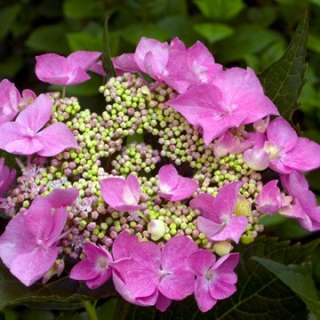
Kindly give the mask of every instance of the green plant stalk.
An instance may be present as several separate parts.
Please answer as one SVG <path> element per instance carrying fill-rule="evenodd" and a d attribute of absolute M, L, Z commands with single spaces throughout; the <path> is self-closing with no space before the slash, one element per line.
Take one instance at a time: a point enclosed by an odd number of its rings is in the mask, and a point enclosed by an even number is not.
<path fill-rule="evenodd" d="M 85 300 L 84 299 L 83 304 L 86 310 L 89 320 L 98 320 L 97 313 L 96 315 L 95 303 L 91 303 L 89 300 Z"/>

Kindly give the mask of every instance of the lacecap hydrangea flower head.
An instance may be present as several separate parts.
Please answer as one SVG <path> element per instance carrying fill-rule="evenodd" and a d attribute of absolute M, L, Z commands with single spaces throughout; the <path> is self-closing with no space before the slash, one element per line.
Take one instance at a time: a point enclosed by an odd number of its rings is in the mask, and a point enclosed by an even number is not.
<path fill-rule="evenodd" d="M 29 90 L 20 93 L 11 81 L 3 80 L 0 84 L 0 149 L 14 155 L 19 167 L 17 172 L 7 167 L 3 159 L 0 163 L 0 206 L 10 220 L 0 238 L 0 258 L 12 274 L 27 286 L 67 274 L 72 279 L 83 282 L 92 290 L 111 280 L 116 291 L 129 302 L 143 306 L 154 306 L 163 312 L 172 302 L 181 300 L 193 294 L 201 311 L 208 311 L 220 300 L 230 297 L 236 290 L 237 276 L 235 270 L 241 258 L 237 252 L 237 244 L 250 244 L 263 231 L 260 217 L 278 213 L 297 220 L 308 231 L 320 230 L 320 210 L 303 174 L 320 166 L 320 146 L 311 140 L 299 136 L 286 120 L 282 118 L 273 102 L 267 97 L 255 72 L 249 68 L 224 68 L 200 41 L 189 48 L 177 38 L 168 43 L 142 37 L 134 53 L 124 54 L 112 60 L 117 73 L 98 89 L 105 99 L 104 111 L 99 114 L 80 107 L 77 97 L 65 97 L 57 93 L 43 93 L 38 96 Z M 100 52 L 79 51 L 63 57 L 53 53 L 36 57 L 36 76 L 43 82 L 62 86 L 75 85 L 88 80 L 92 71 L 104 76 Z"/>

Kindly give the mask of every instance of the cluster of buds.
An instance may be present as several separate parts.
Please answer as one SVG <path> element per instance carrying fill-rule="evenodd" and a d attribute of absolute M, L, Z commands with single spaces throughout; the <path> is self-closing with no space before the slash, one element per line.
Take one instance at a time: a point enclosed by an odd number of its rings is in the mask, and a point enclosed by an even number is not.
<path fill-rule="evenodd" d="M 69 272 L 72 279 L 83 281 L 92 289 L 99 287 L 112 276 L 115 288 L 126 300 L 139 305 L 154 305 L 163 312 L 173 300 L 181 300 L 193 293 L 201 311 L 209 311 L 222 296 L 218 291 L 224 289 L 223 298 L 229 297 L 236 289 L 234 270 L 239 260 L 237 249 L 238 243 L 249 244 L 264 230 L 260 220 L 261 216 L 279 213 L 298 220 L 309 231 L 320 230 L 320 211 L 302 173 L 320 167 L 320 146 L 310 140 L 298 137 L 288 123 L 279 116 L 277 109 L 264 93 L 260 83 L 252 70 L 239 68 L 223 69 L 200 42 L 188 49 L 178 38 L 169 44 L 142 38 L 134 54 L 125 54 L 112 60 L 119 76 L 111 77 L 99 90 L 106 102 L 101 112 L 83 109 L 76 97 L 62 97 L 57 93 L 37 96 L 29 94 L 30 100 L 19 113 L 22 98 L 13 84 L 4 83 L 5 90 L 13 90 L 17 95 L 16 102 L 6 103 L 13 111 L 0 125 L 0 148 L 15 155 L 19 169 L 18 179 L 1 161 L 0 168 L 0 204 L 7 216 L 11 218 L 4 233 L 0 238 L 0 256 L 3 262 L 20 281 L 27 285 Z M 41 81 L 62 85 L 76 84 L 89 79 L 88 71 L 102 73 L 99 52 L 76 52 L 65 58 L 51 54 L 37 57 L 36 74 Z M 21 269 L 24 259 L 42 261 L 33 270 Z M 56 60 L 57 71 L 47 67 Z M 74 265 L 71 271 L 63 268 L 70 263 Z M 8 254 L 8 249 L 12 244 L 15 248 Z"/>

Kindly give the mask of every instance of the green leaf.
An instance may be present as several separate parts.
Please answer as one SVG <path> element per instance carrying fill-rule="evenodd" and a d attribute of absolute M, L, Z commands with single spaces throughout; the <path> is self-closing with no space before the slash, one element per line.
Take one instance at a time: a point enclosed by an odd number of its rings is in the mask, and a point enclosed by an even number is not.
<path fill-rule="evenodd" d="M 308 49 L 309 49 L 317 53 L 320 53 L 320 37 L 318 35 L 314 34 L 310 34 L 308 38 L 308 42 L 307 45 Z"/>
<path fill-rule="evenodd" d="M 69 33 L 67 34 L 67 38 L 69 45 L 71 51 L 82 50 L 102 51 L 103 47 L 103 45 L 102 34 L 99 34 L 93 35 L 89 33 L 85 32 L 72 32 L 74 33 Z"/>
<path fill-rule="evenodd" d="M 216 53 L 219 57 L 222 62 L 227 63 L 241 60 L 251 54 L 259 54 L 262 50 L 267 48 L 275 42 L 282 38 L 280 35 L 274 32 L 264 28 L 258 25 L 249 25 L 245 24 L 240 26 L 236 28 L 234 34 L 226 39 L 216 44 L 215 49 Z"/>
<path fill-rule="evenodd" d="M 21 9 L 21 6 L 18 4 L 17 4 L 10 6 L 2 8 L 1 7 L 0 16 L 0 40 L 4 38 L 9 31 Z"/>
<path fill-rule="evenodd" d="M 195 30 L 210 43 L 213 43 L 226 38 L 233 34 L 234 30 L 232 28 L 225 24 L 219 23 L 203 23 L 199 24 L 195 24 L 194 27 Z"/>
<path fill-rule="evenodd" d="M 65 26 L 62 24 L 58 24 L 54 25 L 42 26 L 33 31 L 27 40 L 26 43 L 28 47 L 37 51 L 51 52 L 66 53 L 68 52 L 68 44 L 65 36 L 66 32 Z"/>
<path fill-rule="evenodd" d="M 76 19 L 82 19 L 99 17 L 103 17 L 104 15 L 105 10 L 103 6 L 103 2 L 101 1 L 75 0 L 65 0 L 64 3 L 63 8 L 64 14 L 67 18 Z"/>
<path fill-rule="evenodd" d="M 227 20 L 232 18 L 239 14 L 242 9 L 244 8 L 244 4 L 242 0 L 194 0 L 195 3 L 203 14 L 207 17 L 210 18 L 217 20 Z"/>
<path fill-rule="evenodd" d="M 19 71 L 23 64 L 23 61 L 21 57 L 19 56 L 10 56 L 5 59 L 1 59 L 0 64 L 0 78 L 5 78 L 3 77 L 9 78 L 14 77 L 18 71 Z"/>
<path fill-rule="evenodd" d="M 116 73 L 112 62 L 111 45 L 111 39 L 109 31 L 109 23 L 110 15 L 106 15 L 108 16 L 105 19 L 104 25 L 103 40 L 103 64 L 105 72 L 108 78 L 116 76 Z"/>
<path fill-rule="evenodd" d="M 303 84 L 304 75 L 306 67 L 305 61 L 306 53 L 306 44 L 308 32 L 308 27 L 309 23 L 308 14 L 306 13 L 303 19 L 298 26 L 296 31 L 291 41 L 287 50 L 281 59 L 273 64 L 260 76 L 263 83 L 266 93 L 273 101 L 277 106 L 283 116 L 289 119 L 292 113 L 292 111 L 295 107 Z"/>
<path fill-rule="evenodd" d="M 302 267 L 293 265 L 287 266 L 283 264 L 273 261 L 269 259 L 254 257 L 254 260 L 259 263 L 272 273 L 278 278 L 294 292 L 305 302 L 311 312 L 319 319 L 320 317 L 320 303 L 319 298 L 312 276 L 311 270 L 306 266 Z"/>

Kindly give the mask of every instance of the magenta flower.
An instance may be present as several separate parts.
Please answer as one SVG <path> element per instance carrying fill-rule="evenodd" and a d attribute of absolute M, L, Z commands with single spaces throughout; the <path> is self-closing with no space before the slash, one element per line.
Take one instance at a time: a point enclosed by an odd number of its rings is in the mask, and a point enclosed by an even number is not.
<path fill-rule="evenodd" d="M 100 68 L 97 67 L 98 60 L 101 56 L 102 52 L 86 51 L 77 51 L 72 53 L 67 57 L 52 53 L 44 54 L 36 57 L 36 69 L 35 71 L 38 79 L 44 82 L 52 84 L 65 86 L 70 85 L 74 85 L 82 83 L 90 79 L 87 71 L 97 71 L 101 74 Z"/>
<path fill-rule="evenodd" d="M 218 195 L 214 198 L 209 194 L 201 194 L 190 202 L 190 206 L 195 209 L 199 209 L 201 213 L 197 220 L 198 229 L 202 232 L 212 241 L 217 241 L 232 240 L 238 243 L 242 234 L 246 229 L 248 222 L 246 217 L 242 216 L 234 216 L 234 212 L 241 185 L 241 182 L 234 182 L 223 186 L 219 191 Z"/>
<path fill-rule="evenodd" d="M 114 67 L 118 74 L 120 73 L 127 72 L 131 72 L 135 73 L 140 71 L 140 70 L 134 59 L 134 54 L 130 53 L 126 53 L 112 59 L 112 62 Z"/>
<path fill-rule="evenodd" d="M 113 260 L 111 255 L 108 251 L 103 248 L 92 243 L 85 243 L 83 250 L 86 256 L 83 260 L 77 263 L 72 269 L 70 273 L 70 279 L 85 281 L 87 286 L 91 289 L 95 289 L 102 285 L 111 277 L 112 273 L 111 269 L 110 264 Z"/>
<path fill-rule="evenodd" d="M 184 93 L 191 85 L 205 83 L 210 83 L 218 73 L 222 70 L 222 65 L 215 63 L 214 58 L 207 48 L 198 40 L 192 47 L 188 48 L 185 47 L 184 43 L 177 38 L 175 38 L 170 45 L 169 56 L 165 76 L 163 79 L 166 83 L 180 93 Z"/>
<path fill-rule="evenodd" d="M 25 155 L 37 154 L 41 156 L 47 157 L 56 155 L 66 149 L 77 147 L 77 143 L 72 133 L 64 123 L 55 123 L 43 129 L 42 129 L 49 121 L 52 115 L 52 101 L 50 97 L 44 94 L 40 94 L 35 100 L 35 101 L 19 114 L 14 122 L 6 122 L 0 126 L 0 148 L 10 153 Z"/>
<path fill-rule="evenodd" d="M 264 151 L 268 154 L 270 161 L 270 168 L 280 173 L 288 174 L 296 170 L 301 171 L 307 171 L 315 169 L 320 166 L 320 145 L 306 138 L 302 138 L 298 137 L 295 131 L 286 120 L 279 117 L 273 120 L 269 125 L 267 131 L 267 140 L 264 146 Z"/>
<path fill-rule="evenodd" d="M 203 312 L 207 312 L 215 305 L 217 301 L 225 299 L 231 296 L 236 290 L 237 275 L 234 271 L 235 267 L 238 265 L 240 257 L 238 253 L 234 253 L 221 257 L 217 262 L 214 255 L 209 250 L 200 249 L 191 255 L 189 259 L 190 266 L 196 274 L 196 278 L 194 292 L 195 298 L 199 308 Z"/>
<path fill-rule="evenodd" d="M 11 273 L 28 287 L 44 276 L 54 263 L 58 255 L 59 251 L 57 243 L 61 237 L 62 232 L 67 218 L 67 213 L 64 207 L 71 204 L 78 196 L 78 192 L 74 189 L 53 191 L 48 198 L 40 197 L 36 199 L 28 210 L 23 213 L 19 213 L 11 219 L 0 239 L 0 256 L 4 264 L 9 268 Z"/>
<path fill-rule="evenodd" d="M 194 242 L 186 236 L 176 236 L 168 241 L 163 248 L 152 242 L 129 242 L 126 249 L 124 256 L 130 256 L 130 259 L 117 259 L 114 253 L 115 261 L 113 267 L 116 272 L 114 272 L 114 282 L 117 290 L 124 298 L 133 303 L 145 305 L 157 305 L 162 311 L 169 305 L 171 300 L 181 300 L 193 293 L 194 279 L 193 273 L 189 268 L 187 260 L 191 254 L 195 252 L 197 248 Z"/>
<path fill-rule="evenodd" d="M 282 175 L 281 180 L 282 184 L 286 190 L 293 198 L 293 203 L 281 209 L 280 213 L 289 217 L 297 219 L 300 224 L 304 228 L 309 231 L 316 231 L 320 230 L 320 206 L 317 205 L 317 200 L 315 194 L 309 190 L 309 186 L 307 181 L 303 174 L 297 172 L 293 172 L 288 175 Z"/>
<path fill-rule="evenodd" d="M 102 196 L 106 203 L 112 208 L 119 211 L 126 212 L 133 212 L 140 209 L 142 207 L 138 204 L 140 199 L 141 193 L 140 185 L 138 180 L 136 176 L 130 174 L 126 179 L 119 177 L 109 177 L 105 179 L 100 182 Z"/>
<path fill-rule="evenodd" d="M 19 111 L 19 106 L 23 106 L 32 102 L 35 97 L 35 95 L 33 91 L 27 89 L 22 91 L 22 96 L 14 84 L 8 80 L 5 79 L 0 82 L 0 124 L 13 120 Z"/>
<path fill-rule="evenodd" d="M 8 167 L 5 165 L 5 161 L 4 158 L 0 158 L 0 197 L 3 197 L 4 195 L 9 189 L 15 180 L 16 178 L 16 172 L 13 168 L 12 170 Z"/>
<path fill-rule="evenodd" d="M 187 178 L 179 175 L 176 169 L 173 165 L 165 165 L 160 168 L 158 175 L 159 181 L 160 196 L 167 200 L 172 201 L 180 201 L 190 197 L 197 190 L 198 186 L 198 182 L 191 178 Z"/>
<path fill-rule="evenodd" d="M 263 186 L 262 190 L 261 190 L 256 199 L 256 205 L 258 210 L 263 213 L 268 214 L 274 214 L 278 212 L 279 210 L 283 205 L 283 198 L 279 188 L 277 185 L 278 184 L 278 180 L 271 180 Z"/>
<path fill-rule="evenodd" d="M 201 128 L 205 143 L 208 144 L 213 140 L 231 128 L 246 124 L 252 123 L 269 115 L 278 115 L 277 109 L 268 97 L 264 95 L 263 89 L 257 77 L 252 69 L 231 68 L 218 73 L 210 84 L 205 84 L 195 85 L 191 87 L 184 93 L 168 101 L 168 104 L 185 117 L 190 124 Z"/>

